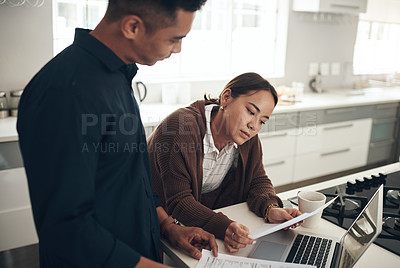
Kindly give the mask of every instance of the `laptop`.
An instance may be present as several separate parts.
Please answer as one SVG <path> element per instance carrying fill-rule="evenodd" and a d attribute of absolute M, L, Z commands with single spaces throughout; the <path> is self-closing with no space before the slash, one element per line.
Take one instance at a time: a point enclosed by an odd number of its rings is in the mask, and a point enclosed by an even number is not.
<path fill-rule="evenodd" d="M 289 262 L 313 265 L 319 267 L 348 268 L 353 266 L 380 233 L 382 230 L 383 206 L 383 185 L 381 185 L 350 227 L 340 239 L 330 237 L 322 235 L 293 230 L 282 230 L 260 238 L 248 257 L 253 258 L 275 261 Z"/>

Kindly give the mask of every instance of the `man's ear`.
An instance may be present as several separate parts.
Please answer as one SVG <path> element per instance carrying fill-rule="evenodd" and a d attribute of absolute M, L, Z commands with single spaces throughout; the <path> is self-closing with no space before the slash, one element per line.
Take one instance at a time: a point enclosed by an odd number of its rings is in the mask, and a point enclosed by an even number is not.
<path fill-rule="evenodd" d="M 124 17 L 121 21 L 121 31 L 125 38 L 130 39 L 135 39 L 141 32 L 145 31 L 144 24 L 141 18 L 135 15 L 129 15 Z"/>

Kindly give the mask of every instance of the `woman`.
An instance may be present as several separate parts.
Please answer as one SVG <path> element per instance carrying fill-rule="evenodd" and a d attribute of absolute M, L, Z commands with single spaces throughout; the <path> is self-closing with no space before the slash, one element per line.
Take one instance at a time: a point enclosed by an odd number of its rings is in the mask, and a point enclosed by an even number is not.
<path fill-rule="evenodd" d="M 210 99 L 205 96 L 205 100 L 198 101 L 169 115 L 157 128 L 148 140 L 153 183 L 153 188 L 158 192 L 167 212 L 185 225 L 201 227 L 224 241 L 225 246 L 230 253 L 235 252 L 249 244 L 254 243 L 247 227 L 231 220 L 226 215 L 212 211 L 215 209 L 246 201 L 251 211 L 264 218 L 266 222 L 277 223 L 288 220 L 301 214 L 296 208 L 284 208 L 263 168 L 261 144 L 257 134 L 269 118 L 278 100 L 276 91 L 269 82 L 256 73 L 246 73 L 236 77 L 226 85 L 218 99 Z"/>

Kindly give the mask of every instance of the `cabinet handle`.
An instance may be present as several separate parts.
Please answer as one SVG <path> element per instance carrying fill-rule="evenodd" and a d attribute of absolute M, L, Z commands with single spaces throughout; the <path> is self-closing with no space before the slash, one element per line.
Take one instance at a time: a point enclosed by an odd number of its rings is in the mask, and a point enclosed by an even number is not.
<path fill-rule="evenodd" d="M 388 104 L 378 105 L 375 107 L 379 110 L 394 108 L 397 108 L 398 106 L 398 104 L 396 103 L 394 104 Z"/>
<path fill-rule="evenodd" d="M 381 124 L 388 123 L 392 123 L 396 122 L 396 118 L 392 118 L 390 119 L 375 119 L 373 120 L 373 124 Z"/>
<path fill-rule="evenodd" d="M 266 167 L 268 167 L 275 166 L 284 164 L 286 162 L 284 161 L 281 161 L 272 163 L 268 164 L 263 165 Z"/>
<path fill-rule="evenodd" d="M 326 153 L 322 153 L 321 156 L 322 157 L 331 155 L 335 154 L 344 153 L 350 151 L 350 148 L 348 148 L 346 149 L 340 150 Z"/>
<path fill-rule="evenodd" d="M 352 107 L 351 108 L 335 109 L 330 110 L 326 110 L 326 113 L 329 114 L 347 113 L 355 112 L 356 110 L 356 108 Z"/>
<path fill-rule="evenodd" d="M 351 123 L 349 124 L 342 125 L 327 127 L 322 128 L 325 130 L 330 130 L 342 128 L 352 127 L 353 125 L 353 123 Z"/>
<path fill-rule="evenodd" d="M 332 7 L 346 8 L 353 9 L 359 9 L 359 6 L 352 5 L 338 4 L 331 4 Z"/>
<path fill-rule="evenodd" d="M 395 141 L 394 139 L 390 139 L 390 140 L 375 142 L 371 142 L 370 144 L 370 148 L 372 148 L 384 146 L 393 144 Z"/>
<path fill-rule="evenodd" d="M 289 134 L 286 132 L 282 133 L 269 135 L 268 133 L 259 133 L 258 136 L 262 138 L 267 138 L 282 137 L 286 136 Z"/>

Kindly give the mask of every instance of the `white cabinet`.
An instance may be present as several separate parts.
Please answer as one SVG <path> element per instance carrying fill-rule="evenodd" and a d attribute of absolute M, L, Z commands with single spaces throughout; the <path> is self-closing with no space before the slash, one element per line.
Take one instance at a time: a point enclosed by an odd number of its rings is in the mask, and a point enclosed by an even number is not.
<path fill-rule="evenodd" d="M 300 128 L 301 135 L 299 135 L 296 150 L 297 155 L 311 152 L 320 151 L 328 152 L 350 147 L 357 144 L 364 144 L 368 146 L 370 138 L 372 119 L 368 118 L 369 119 L 364 119 L 341 122 L 325 124 Z"/>
<path fill-rule="evenodd" d="M 294 175 L 294 181 L 299 181 L 330 174 L 366 165 L 368 150 L 368 146 L 362 145 L 356 145 L 354 146 L 327 152 L 315 152 L 295 156 Z"/>
<path fill-rule="evenodd" d="M 367 0 L 293 0 L 293 11 L 310 12 L 338 13 L 355 14 L 362 13 L 366 11 L 367 5 Z"/>
<path fill-rule="evenodd" d="M 271 180 L 274 186 L 277 186 L 291 183 L 293 180 L 293 172 L 294 154 L 296 146 L 296 141 L 298 133 L 298 128 L 294 129 L 289 129 L 281 131 L 270 132 L 260 133 L 259 136 L 262 145 L 263 155 L 263 162 L 265 170 L 268 176 Z"/>
<path fill-rule="evenodd" d="M 294 168 L 293 181 L 298 181 L 342 171 L 345 170 L 362 166 L 367 164 L 367 160 L 372 122 L 372 118 L 363 119 L 334 123 L 317 125 L 313 127 L 300 127 L 301 133 L 298 137 L 294 162 Z"/>
<path fill-rule="evenodd" d="M 36 243 L 39 241 L 36 233 L 30 201 L 29 197 L 28 186 L 24 167 L 17 168 L 2 170 L 0 172 L 0 251 L 11 249 Z"/>
<path fill-rule="evenodd" d="M 367 10 L 365 14 L 360 14 L 360 19 L 365 20 L 381 22 L 388 23 L 400 23 L 400 0 L 368 0 Z"/>
<path fill-rule="evenodd" d="M 9 141 L 7 142 L 0 142 L 0 251 L 2 251 L 28 245 L 39 242 L 38 240 L 35 228 L 28 189 L 28 184 L 22 159 L 19 150 L 19 145 L 17 141 Z"/>
<path fill-rule="evenodd" d="M 368 118 L 340 121 L 339 118 L 346 118 L 343 108 L 338 114 L 338 111 L 324 110 L 313 112 L 314 116 L 312 120 L 313 124 L 306 124 L 303 122 L 301 126 L 295 128 L 259 133 L 259 137 L 262 145 L 263 155 L 263 162 L 265 171 L 275 186 L 279 186 L 330 174 L 366 165 L 371 136 L 372 118 Z M 303 113 L 301 119 L 305 120 L 310 117 L 308 111 L 307 114 Z M 362 114 L 365 109 L 358 109 L 357 113 Z M 358 114 L 351 112 L 351 116 L 357 118 Z M 323 122 L 336 121 L 332 123 L 325 123 Z"/>

